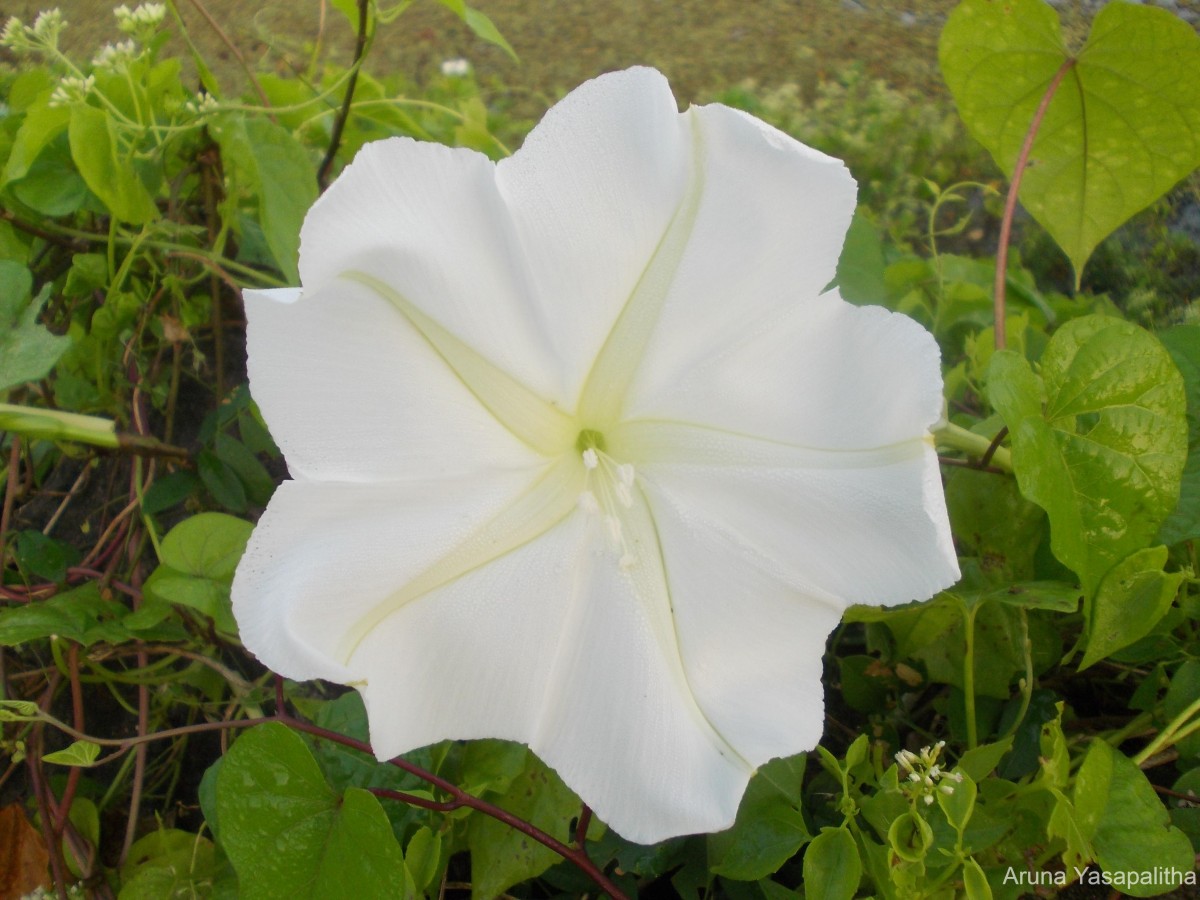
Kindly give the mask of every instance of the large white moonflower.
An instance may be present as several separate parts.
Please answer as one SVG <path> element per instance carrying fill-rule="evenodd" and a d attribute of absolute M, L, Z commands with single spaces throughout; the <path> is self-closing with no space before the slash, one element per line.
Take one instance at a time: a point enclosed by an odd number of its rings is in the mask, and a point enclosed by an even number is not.
<path fill-rule="evenodd" d="M 814 746 L 823 731 L 822 654 L 826 638 L 850 603 L 891 604 L 931 596 L 958 575 L 930 429 L 942 412 L 939 356 L 933 339 L 913 321 L 879 308 L 854 308 L 827 291 L 855 202 L 855 185 L 844 166 L 741 112 L 716 104 L 680 112 L 663 76 L 642 68 L 602 76 L 579 87 L 549 111 L 515 155 L 496 164 L 476 152 L 398 138 L 368 144 L 309 213 L 302 230 L 301 289 L 246 292 L 251 386 L 291 471 L 254 532 L 233 584 L 234 609 L 245 645 L 269 667 L 294 679 L 320 678 L 355 686 L 365 697 L 373 749 L 383 759 L 442 739 L 501 738 L 525 742 L 617 832 L 639 843 L 728 827 L 757 765 Z"/>

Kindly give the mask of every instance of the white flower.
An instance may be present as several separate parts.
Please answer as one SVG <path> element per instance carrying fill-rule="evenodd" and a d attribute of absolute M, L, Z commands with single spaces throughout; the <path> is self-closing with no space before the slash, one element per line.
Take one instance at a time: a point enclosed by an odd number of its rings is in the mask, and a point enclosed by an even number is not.
<path fill-rule="evenodd" d="M 31 46 L 28 34 L 29 30 L 17 16 L 7 18 L 3 31 L 0 35 L 0 46 L 6 47 L 14 52 L 22 52 L 28 50 Z"/>
<path fill-rule="evenodd" d="M 49 107 L 60 107 L 84 102 L 94 88 L 95 80 L 93 74 L 85 77 L 71 76 L 63 77 L 52 93 L 48 101 Z"/>
<path fill-rule="evenodd" d="M 448 77 L 465 77 L 471 72 L 471 66 L 469 61 L 463 58 L 448 59 L 443 61 L 440 66 L 442 75 Z"/>
<path fill-rule="evenodd" d="M 251 386 L 294 476 L 274 495 L 238 569 L 232 593 L 243 641 L 266 665 L 294 679 L 322 678 L 356 686 L 367 702 L 373 748 L 382 759 L 446 738 L 498 737 L 528 743 L 615 831 L 641 843 L 730 826 L 748 780 L 761 763 L 814 746 L 823 731 L 821 660 L 826 638 L 849 603 L 896 603 L 929 596 L 958 577 L 930 428 L 942 411 L 938 353 L 933 339 L 910 319 L 875 308 L 855 308 L 826 292 L 854 206 L 855 187 L 844 166 L 740 112 L 715 104 L 680 113 L 662 75 L 636 68 L 586 83 L 549 111 L 518 153 L 496 165 L 476 152 L 396 138 L 368 145 L 309 213 L 302 230 L 301 289 L 246 292 Z"/>
<path fill-rule="evenodd" d="M 138 35 L 144 39 L 151 37 L 165 19 L 166 13 L 166 5 L 161 3 L 144 3 L 131 10 L 124 4 L 115 8 L 113 12 L 117 21 L 118 29 L 127 34 Z"/>
<path fill-rule="evenodd" d="M 93 68 L 106 69 L 114 71 L 120 71 L 139 55 L 140 51 L 135 42 L 130 39 L 116 44 L 107 43 L 97 52 L 92 61 Z"/>

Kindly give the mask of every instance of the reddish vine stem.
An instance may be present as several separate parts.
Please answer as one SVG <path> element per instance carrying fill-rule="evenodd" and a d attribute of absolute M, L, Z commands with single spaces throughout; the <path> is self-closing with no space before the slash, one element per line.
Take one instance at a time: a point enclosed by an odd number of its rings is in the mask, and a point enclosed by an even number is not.
<path fill-rule="evenodd" d="M 577 822 L 574 839 L 577 847 L 582 848 L 585 846 L 586 838 L 592 816 L 592 812 L 589 806 L 585 802 L 582 806 L 579 818 Z"/>
<path fill-rule="evenodd" d="M 1050 103 L 1067 72 L 1076 65 L 1076 60 L 1072 58 L 1063 62 L 1048 85 L 1031 122 L 1019 154 L 1006 198 L 1001 225 L 997 252 L 994 288 L 994 317 L 995 347 L 998 351 L 1006 347 L 1006 324 L 1005 320 L 1007 259 L 1013 219 L 1021 182 L 1035 139 Z"/>
<path fill-rule="evenodd" d="M 521 832 L 575 865 L 614 900 L 627 900 L 626 896 L 589 857 L 583 844 L 592 811 L 585 804 L 575 831 L 576 847 L 568 846 L 525 820 L 463 790 L 456 785 L 398 756 L 388 762 L 449 795 L 451 799 L 446 801 L 432 800 L 403 792 L 380 788 L 368 789 L 377 796 L 399 801 L 433 811 L 447 812 L 466 807 L 484 814 Z M 234 728 L 246 728 L 274 721 L 293 729 L 370 755 L 374 752 L 369 744 L 296 718 L 285 710 L 281 679 L 276 679 L 275 690 L 278 707 L 275 715 L 243 720 L 202 723 L 149 733 L 139 721 L 139 735 L 127 740 L 95 738 L 58 722 L 52 723 L 78 740 L 89 740 L 102 745 L 119 747 L 118 752 L 97 762 L 105 763 L 132 748 L 143 751 L 149 742 L 189 734 Z M 40 753 L 30 753 L 30 769 L 38 764 Z M 47 821 L 55 821 L 48 813 L 43 813 Z M 51 801 L 47 798 L 47 810 L 51 809 Z M 36 773 L 33 777 L 36 785 L 39 777 Z"/>
<path fill-rule="evenodd" d="M 6 477 L 5 491 L 2 510 L 0 510 L 0 537 L 8 532 L 11 516 L 15 503 L 19 470 L 21 441 L 19 435 L 13 434 Z"/>
<path fill-rule="evenodd" d="M 465 807 L 485 814 L 521 832 L 574 864 L 615 900 L 627 900 L 626 896 L 605 876 L 603 872 L 587 855 L 582 847 L 570 847 L 528 822 L 482 799 L 464 791 L 456 785 L 397 756 L 388 762 L 452 796 L 450 801 L 432 801 L 402 792 L 379 788 L 370 789 L 374 794 L 436 811 L 446 812 Z M 367 754 L 373 753 L 370 745 L 294 718 L 282 710 L 278 718 L 290 727 L 321 738 L 327 739 Z"/>
<path fill-rule="evenodd" d="M 78 644 L 71 642 L 68 647 L 67 660 L 72 706 L 73 726 L 80 731 L 86 731 L 82 687 L 79 670 Z M 69 770 L 67 781 L 58 804 L 58 809 L 53 828 L 54 833 L 61 833 L 66 827 L 70 809 L 82 772 L 81 767 L 73 766 Z"/>
<path fill-rule="evenodd" d="M 988 468 L 991 460 L 997 450 L 1008 433 L 1008 427 L 1003 425 L 997 433 L 984 454 L 979 461 L 980 468 Z"/>

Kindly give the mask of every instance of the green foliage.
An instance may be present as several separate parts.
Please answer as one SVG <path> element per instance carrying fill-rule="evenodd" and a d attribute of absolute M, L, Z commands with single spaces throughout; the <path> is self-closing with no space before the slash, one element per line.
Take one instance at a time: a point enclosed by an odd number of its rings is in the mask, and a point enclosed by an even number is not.
<path fill-rule="evenodd" d="M 349 787 L 341 797 L 332 791 L 302 739 L 282 725 L 270 722 L 243 735 L 224 759 L 216 783 L 217 812 L 221 825 L 221 843 L 239 876 L 239 896 L 250 898 L 329 898 L 406 897 L 415 893 L 398 844 L 379 802 L 364 790 Z"/>
<path fill-rule="evenodd" d="M 1039 130 L 1020 198 L 1051 237 L 1031 230 L 1006 271 L 1008 348 L 995 348 L 992 243 L 999 203 L 995 170 L 946 104 L 882 84 L 860 67 L 832 73 L 813 89 L 741 85 L 720 97 L 847 161 L 862 191 L 835 283 L 851 303 L 885 303 L 927 325 L 943 348 L 949 426 L 937 434 L 962 582 L 922 605 L 852 609 L 829 646 L 826 737 L 815 753 L 767 762 L 751 781 L 731 829 L 642 848 L 592 822 L 582 848 L 629 897 L 1016 898 L 1009 872 L 1139 876 L 1156 868 L 1191 872 L 1200 826 L 1189 792 L 1200 791 L 1200 560 L 1200 326 L 1195 323 L 1195 241 L 1174 225 L 1195 205 L 1194 181 L 1096 252 L 1080 291 L 1049 263 L 1053 238 L 1079 271 L 1105 234 L 1182 178 L 1197 164 L 1196 34 L 1161 10 L 1110 3 L 1077 53 L 1061 38 L 1056 13 L 1038 0 L 964 1 L 948 20 L 941 63 L 965 124 L 1008 176 L 1048 82 L 1066 59 L 1074 61 Z M 239 645 L 229 599 L 234 569 L 284 467 L 243 380 L 238 290 L 296 283 L 299 237 L 352 75 L 314 46 L 307 64 L 266 65 L 239 89 L 221 83 L 198 52 L 199 93 L 164 41 L 185 24 L 149 13 L 116 16 L 127 40 L 83 63 L 61 50 L 54 16 L 4 32 L 21 68 L 0 76 L 0 497 L 4 497 L 0 645 L 5 651 L 0 743 L 21 776 L 30 766 L 69 813 L 37 822 L 67 877 L 107 883 L 118 898 L 435 896 L 469 882 L 472 897 L 594 896 L 596 884 L 573 863 L 455 793 L 484 799 L 574 849 L 580 800 L 524 746 L 497 740 L 441 743 L 383 764 L 365 750 L 370 735 L 360 694 L 274 681 Z M 421 85 L 361 66 L 329 171 L 334 174 L 367 141 L 398 134 L 504 156 L 529 126 L 508 115 L 509 91 L 435 73 Z M 367 45 L 404 33 L 394 23 L 410 4 L 368 2 Z M 482 40 L 513 53 L 491 20 L 460 0 L 438 0 Z M 358 0 L 335 0 L 329 40 L 354 43 Z M 277 710 L 284 718 L 246 730 L 228 727 Z M 1124 893 L 1146 897 L 1156 886 L 1120 883 Z M 115 852 L 134 816 L 127 853 Z"/>
<path fill-rule="evenodd" d="M 1064 42 L 1057 13 L 1040 0 L 1016 0 L 1002 4 L 979 0 L 964 0 L 947 21 L 940 44 L 941 68 L 967 126 L 1011 178 L 1035 112 L 1061 68 L 1068 68 L 1045 113 L 1022 184 L 1021 201 L 1066 252 L 1079 276 L 1096 245 L 1135 213 L 1151 204 L 1200 164 L 1200 99 L 1190 87 L 1200 76 L 1200 40 L 1192 27 L 1165 10 L 1126 3 L 1110 3 L 1097 15 L 1086 43 L 1076 53 Z"/>
<path fill-rule="evenodd" d="M 1013 438 L 1013 464 L 1023 494 L 1048 512 L 1055 555 L 1080 576 L 1087 595 L 1091 596 L 1114 562 L 1148 545 L 1176 503 L 1186 451 L 1185 403 L 1182 381 L 1168 353 L 1156 339 L 1130 323 L 1096 315 L 1070 321 L 1052 337 L 1040 361 L 1040 379 L 1025 360 L 1009 350 L 993 355 L 988 377 L 989 397 L 1003 416 Z"/>

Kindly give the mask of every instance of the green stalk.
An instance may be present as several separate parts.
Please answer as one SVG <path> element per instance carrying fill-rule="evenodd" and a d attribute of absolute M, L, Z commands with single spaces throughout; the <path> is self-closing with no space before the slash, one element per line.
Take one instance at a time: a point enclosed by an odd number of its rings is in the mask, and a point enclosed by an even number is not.
<path fill-rule="evenodd" d="M 70 441 L 114 449 L 120 446 L 115 423 L 106 419 L 55 410 L 34 408 L 0 403 L 0 431 L 13 431 L 26 437 Z"/>
<path fill-rule="evenodd" d="M 972 457 L 983 459 L 992 446 L 993 440 L 969 431 L 955 424 L 948 422 L 932 430 L 933 436 L 938 446 L 947 447 L 961 451 Z M 1008 448 L 998 446 L 993 451 L 988 464 L 1011 474 L 1013 471 L 1011 453 Z"/>

